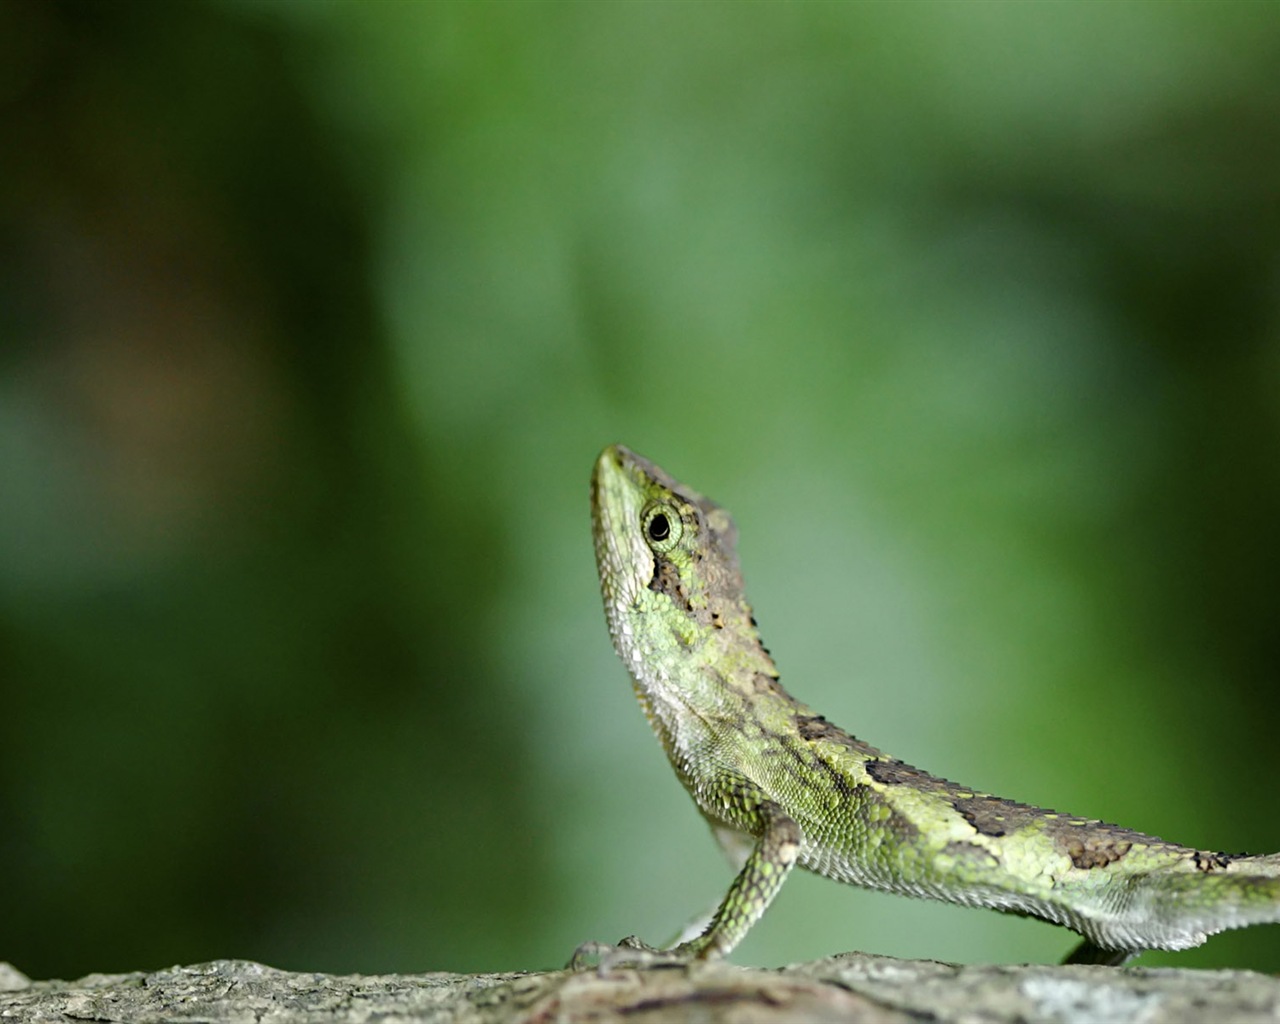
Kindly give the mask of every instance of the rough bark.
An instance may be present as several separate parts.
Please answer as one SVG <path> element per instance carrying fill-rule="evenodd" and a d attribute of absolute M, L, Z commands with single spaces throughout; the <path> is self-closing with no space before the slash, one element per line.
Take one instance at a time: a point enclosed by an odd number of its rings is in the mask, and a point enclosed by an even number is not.
<path fill-rule="evenodd" d="M 251 962 L 230 960 L 150 972 L 90 976 L 74 981 L 31 981 L 9 966 L 0 963 L 0 1021 L 240 1024 L 354 1024 L 366 1022 L 504 1022 L 694 1020 L 711 1022 L 854 1021 L 869 1024 L 909 1022 L 1079 1022 L 1132 1021 L 1146 1024 L 1213 1021 L 1280 1021 L 1280 980 L 1251 972 L 1066 966 L 965 966 L 849 954 L 775 970 L 740 968 L 721 963 L 576 972 L 339 976 L 281 971 Z"/>

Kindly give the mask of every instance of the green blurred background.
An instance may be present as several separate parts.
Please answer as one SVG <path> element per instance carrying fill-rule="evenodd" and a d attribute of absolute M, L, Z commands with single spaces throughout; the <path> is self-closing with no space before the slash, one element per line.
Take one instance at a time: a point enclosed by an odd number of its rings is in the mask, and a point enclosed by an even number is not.
<path fill-rule="evenodd" d="M 1279 850 L 1276 579 L 1280 563 L 1280 13 L 1274 5 L 85 3 L 2 0 L 0 26 L 0 957 L 39 977 L 237 956 L 295 969 L 366 972 L 554 967 L 585 939 L 665 938 L 723 892 L 730 874 L 644 723 L 605 635 L 589 541 L 586 477 L 600 447 L 622 440 L 734 510 L 756 613 L 791 690 L 855 733 L 921 766 L 978 787 L 1223 850 Z M 965 961 L 1052 961 L 1074 944 L 1070 934 L 1036 922 L 870 894 L 807 876 L 795 878 L 734 959 L 768 965 L 851 949 Z M 1143 962 L 1276 968 L 1280 929 L 1263 927 Z"/>

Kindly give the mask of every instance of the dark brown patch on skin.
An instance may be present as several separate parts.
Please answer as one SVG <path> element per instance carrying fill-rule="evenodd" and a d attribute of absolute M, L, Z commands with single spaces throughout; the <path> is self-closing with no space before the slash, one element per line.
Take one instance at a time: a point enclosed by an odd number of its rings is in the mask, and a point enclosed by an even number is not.
<path fill-rule="evenodd" d="M 1010 827 L 1008 817 L 999 806 L 989 801 L 974 802 L 972 797 L 955 799 L 952 805 L 963 818 L 979 833 L 993 837 L 1002 837 L 1008 834 Z"/>
<path fill-rule="evenodd" d="M 655 556 L 653 576 L 648 585 L 649 590 L 666 595 L 687 611 L 691 611 L 688 596 L 677 568 L 670 561 Z"/>
<path fill-rule="evenodd" d="M 948 780 L 931 775 L 894 758 L 879 753 L 878 759 L 868 762 L 866 769 L 872 779 L 886 785 L 902 785 L 946 798 L 957 812 L 979 833 L 1000 838 L 1032 817 L 1025 812 L 1037 812 L 1035 817 L 1042 817 L 1046 812 L 1010 801 L 978 793 Z"/>
<path fill-rule="evenodd" d="M 1196 851 L 1193 855 L 1193 861 L 1197 869 L 1207 874 L 1227 868 L 1233 859 L 1229 854 L 1207 851 Z"/>
<path fill-rule="evenodd" d="M 1065 839 L 1059 844 L 1070 858 L 1075 867 L 1084 870 L 1107 866 L 1120 860 L 1129 852 L 1133 842 L 1114 838 L 1106 834 L 1096 835 L 1086 833 Z"/>
<path fill-rule="evenodd" d="M 817 740 L 832 742 L 846 747 L 861 755 L 879 759 L 886 757 L 881 751 L 859 740 L 826 720 L 824 716 L 816 715 L 796 714 L 796 724 L 799 734 L 803 740 L 811 742 Z"/>
<path fill-rule="evenodd" d="M 778 681 L 778 676 L 758 671 L 753 674 L 753 687 L 756 693 L 775 697 L 787 696 Z"/>
<path fill-rule="evenodd" d="M 1066 817 L 1056 812 L 977 792 L 931 775 L 895 759 L 884 757 L 867 763 L 866 770 L 873 779 L 887 785 L 905 785 L 946 798 L 955 810 L 979 833 L 998 838 L 1036 825 L 1077 868 L 1086 869 L 1108 866 L 1121 860 L 1134 845 L 1172 849 L 1178 849 L 1158 838 L 1101 821 Z"/>

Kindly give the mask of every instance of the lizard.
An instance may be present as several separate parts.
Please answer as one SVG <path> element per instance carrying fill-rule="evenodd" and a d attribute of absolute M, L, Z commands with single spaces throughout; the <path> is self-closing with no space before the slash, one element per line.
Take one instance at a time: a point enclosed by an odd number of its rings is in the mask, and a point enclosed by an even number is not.
<path fill-rule="evenodd" d="M 1227 929 L 1280 920 L 1280 854 L 1253 856 L 1185 847 L 1117 825 L 1018 803 L 948 781 L 900 761 L 837 727 L 786 691 L 744 595 L 733 520 L 726 510 L 622 445 L 611 445 L 597 458 L 591 482 L 593 538 L 604 608 L 614 647 L 630 674 L 635 694 L 679 779 L 738 871 L 706 927 L 663 952 L 630 936 L 614 946 L 587 942 L 575 955 L 575 965 L 594 954 L 653 955 L 680 961 L 725 957 L 762 916 L 795 866 L 856 886 L 1041 918 L 1084 937 L 1063 962 L 1120 965 L 1144 949 L 1186 950 Z"/>

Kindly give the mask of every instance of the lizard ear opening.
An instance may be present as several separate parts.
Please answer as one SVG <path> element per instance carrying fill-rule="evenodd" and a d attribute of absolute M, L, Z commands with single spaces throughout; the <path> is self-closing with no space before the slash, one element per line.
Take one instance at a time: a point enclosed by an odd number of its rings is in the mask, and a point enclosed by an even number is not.
<path fill-rule="evenodd" d="M 684 525 L 679 513 L 673 508 L 664 503 L 655 503 L 644 510 L 641 517 L 642 532 L 647 544 L 656 553 L 662 554 L 669 551 L 677 545 L 682 537 Z"/>

